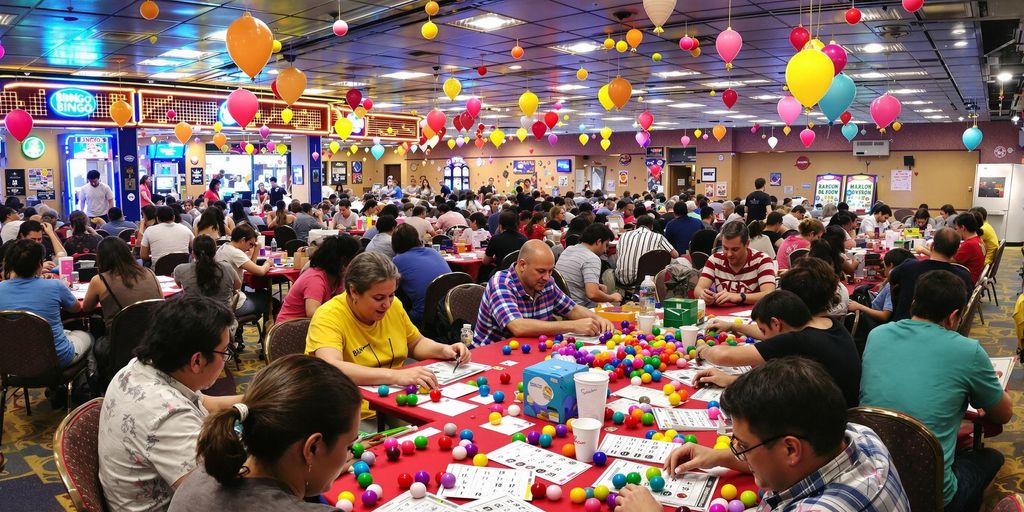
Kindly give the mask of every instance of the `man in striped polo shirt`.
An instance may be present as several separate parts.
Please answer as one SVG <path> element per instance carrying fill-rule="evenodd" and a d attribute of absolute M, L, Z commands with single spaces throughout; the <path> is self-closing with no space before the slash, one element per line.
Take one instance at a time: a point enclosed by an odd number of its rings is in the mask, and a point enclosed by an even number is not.
<path fill-rule="evenodd" d="M 679 254 L 670 242 L 663 235 L 653 232 L 654 220 L 650 215 L 642 215 L 636 219 L 636 229 L 622 234 L 617 245 L 618 256 L 614 273 L 617 282 L 621 285 L 631 285 L 637 277 L 638 264 L 640 257 L 644 254 L 654 250 L 664 250 L 669 252 L 673 258 L 678 258 Z"/>
<path fill-rule="evenodd" d="M 746 226 L 741 221 L 734 221 L 726 224 L 721 230 L 722 249 L 709 257 L 694 290 L 694 297 L 705 300 L 709 304 L 754 304 L 765 295 L 776 289 L 776 268 L 774 260 L 764 253 L 749 248 L 749 236 Z"/>

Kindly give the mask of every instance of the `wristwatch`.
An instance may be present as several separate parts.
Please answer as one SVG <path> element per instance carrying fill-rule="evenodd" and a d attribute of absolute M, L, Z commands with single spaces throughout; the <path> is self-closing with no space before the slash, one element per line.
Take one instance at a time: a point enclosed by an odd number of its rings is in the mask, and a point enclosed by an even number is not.
<path fill-rule="evenodd" d="M 745 303 L 747 298 L 745 293 L 744 292 L 740 292 L 740 303 Z"/>

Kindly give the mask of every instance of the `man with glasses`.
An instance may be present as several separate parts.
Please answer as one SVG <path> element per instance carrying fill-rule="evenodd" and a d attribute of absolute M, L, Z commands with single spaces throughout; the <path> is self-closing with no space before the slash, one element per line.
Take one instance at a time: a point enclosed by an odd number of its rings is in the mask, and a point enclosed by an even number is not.
<path fill-rule="evenodd" d="M 846 422 L 847 405 L 842 392 L 820 364 L 805 358 L 787 357 L 771 360 L 742 376 L 724 392 L 721 402 L 723 410 L 733 419 L 732 451 L 718 450 L 688 442 L 672 452 L 666 461 L 666 471 L 673 475 L 695 470 L 722 467 L 752 474 L 757 485 L 766 492 L 757 510 L 811 510 L 883 512 L 910 512 L 908 500 L 888 451 L 876 434 L 870 428 Z M 619 491 L 617 512 L 638 512 L 659 511 L 663 508 L 645 487 L 629 485 Z"/>

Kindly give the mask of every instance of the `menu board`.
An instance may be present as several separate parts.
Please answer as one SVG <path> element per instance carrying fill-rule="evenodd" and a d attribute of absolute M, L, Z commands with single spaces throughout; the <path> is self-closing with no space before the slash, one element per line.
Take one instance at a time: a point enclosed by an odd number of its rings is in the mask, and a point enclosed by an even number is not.
<path fill-rule="evenodd" d="M 855 212 L 859 210 L 870 211 L 875 200 L 877 175 L 862 175 L 850 175 L 846 177 L 844 200 L 849 206 L 851 211 Z"/>
<path fill-rule="evenodd" d="M 39 200 L 55 200 L 54 175 L 52 169 L 46 168 L 30 168 L 28 171 L 28 189 L 34 191 Z"/>
<path fill-rule="evenodd" d="M 829 204 L 827 203 L 838 204 L 841 200 L 841 196 L 843 188 L 844 176 L 831 174 L 820 174 L 816 176 L 814 199 L 814 204 Z"/>
<path fill-rule="evenodd" d="M 342 185 L 346 184 L 348 163 L 347 161 L 330 161 L 330 182 L 334 185 Z"/>
<path fill-rule="evenodd" d="M 24 169 L 5 169 L 5 188 L 7 196 L 22 196 L 26 195 L 25 173 Z"/>

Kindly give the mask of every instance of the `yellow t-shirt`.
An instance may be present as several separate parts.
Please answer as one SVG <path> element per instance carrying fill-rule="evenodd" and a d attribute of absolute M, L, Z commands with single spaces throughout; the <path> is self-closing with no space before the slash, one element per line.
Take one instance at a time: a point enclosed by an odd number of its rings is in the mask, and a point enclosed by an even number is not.
<path fill-rule="evenodd" d="M 311 320 L 306 341 L 305 353 L 312 355 L 319 348 L 330 347 L 341 351 L 345 361 L 368 367 L 381 368 L 401 368 L 408 356 L 408 345 L 421 337 L 420 331 L 413 325 L 400 300 L 396 298 L 383 319 L 371 325 L 367 325 L 355 318 L 347 303 L 347 291 L 333 298 L 318 308 Z"/>
<path fill-rule="evenodd" d="M 981 228 L 983 233 L 982 238 L 986 250 L 985 259 L 985 263 L 990 265 L 993 261 L 999 246 L 999 241 L 993 227 L 987 222 L 987 221 L 983 223 Z"/>

